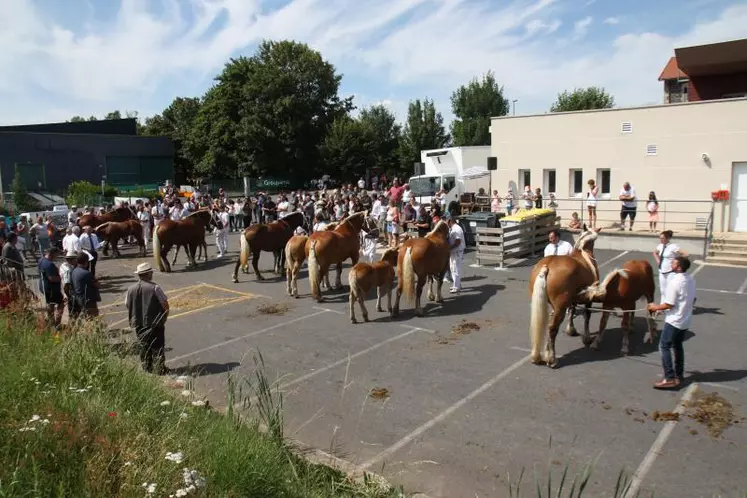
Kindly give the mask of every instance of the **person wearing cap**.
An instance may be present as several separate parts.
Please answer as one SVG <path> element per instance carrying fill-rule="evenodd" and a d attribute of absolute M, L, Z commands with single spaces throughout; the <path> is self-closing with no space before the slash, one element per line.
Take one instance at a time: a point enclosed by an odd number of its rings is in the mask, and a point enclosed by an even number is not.
<path fill-rule="evenodd" d="M 99 283 L 89 269 L 93 260 L 93 256 L 84 251 L 78 255 L 77 266 L 71 271 L 71 281 L 73 300 L 71 318 L 76 318 L 82 315 L 86 317 L 93 317 L 98 316 L 99 312 L 97 303 L 101 300 L 99 292 Z"/>
<path fill-rule="evenodd" d="M 130 325 L 135 332 L 141 346 L 140 358 L 143 369 L 148 372 L 160 375 L 167 374 L 168 370 L 165 366 L 165 325 L 169 311 L 168 299 L 162 289 L 152 281 L 153 269 L 148 262 L 139 264 L 135 273 L 139 281 L 128 288 L 125 301 L 128 312 Z"/>
<path fill-rule="evenodd" d="M 101 246 L 100 241 L 90 225 L 86 225 L 83 230 L 83 234 L 79 238 L 80 251 L 88 254 L 90 263 L 90 271 L 93 277 L 95 277 L 96 271 L 96 266 L 98 258 L 98 250 Z"/>
<path fill-rule="evenodd" d="M 40 280 L 39 281 L 40 289 L 45 298 L 47 312 L 48 322 L 51 326 L 58 327 L 61 323 L 62 316 L 64 311 L 64 302 L 61 285 L 61 279 L 58 268 L 54 262 L 58 252 L 55 247 L 50 247 L 45 250 L 45 256 L 39 261 L 38 266 Z"/>
<path fill-rule="evenodd" d="M 73 269 L 77 266 L 78 252 L 71 250 L 65 254 L 65 262 L 62 263 L 59 268 L 62 287 L 62 291 L 66 299 L 67 303 L 68 314 L 72 316 L 73 293 L 72 290 L 72 282 L 71 278 Z"/>

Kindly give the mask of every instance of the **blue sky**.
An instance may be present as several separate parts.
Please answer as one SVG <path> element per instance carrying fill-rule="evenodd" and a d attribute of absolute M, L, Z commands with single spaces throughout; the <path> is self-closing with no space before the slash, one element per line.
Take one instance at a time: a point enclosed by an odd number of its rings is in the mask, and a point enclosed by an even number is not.
<path fill-rule="evenodd" d="M 102 115 L 113 109 L 136 111 L 143 117 L 159 112 L 178 96 L 201 96 L 229 57 L 252 54 L 260 39 L 296 39 L 310 44 L 343 73 L 342 94 L 354 95 L 357 106 L 385 103 L 403 120 L 409 99 L 432 97 L 448 122 L 451 118 L 449 95 L 458 86 L 491 69 L 510 100 L 516 99 L 516 114 L 545 112 L 560 91 L 578 86 L 599 85 L 609 89 L 619 105 L 637 105 L 661 102 L 662 89 L 657 77 L 675 47 L 747 37 L 747 2 L 732 0 L 512 0 L 0 0 L 0 124 L 65 120 L 74 115 Z"/>

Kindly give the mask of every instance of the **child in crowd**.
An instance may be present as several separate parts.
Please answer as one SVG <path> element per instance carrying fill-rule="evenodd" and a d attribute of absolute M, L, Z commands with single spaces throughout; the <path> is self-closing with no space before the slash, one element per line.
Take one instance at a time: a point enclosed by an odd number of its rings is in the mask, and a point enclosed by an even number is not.
<path fill-rule="evenodd" d="M 578 214 L 577 212 L 573 212 L 571 216 L 571 219 L 568 226 L 569 229 L 578 230 L 582 229 L 582 224 Z"/>
<path fill-rule="evenodd" d="M 651 191 L 649 194 L 649 198 L 647 204 L 648 218 L 649 224 L 649 228 L 651 232 L 656 232 L 657 224 L 659 217 L 658 213 L 659 205 L 655 192 Z"/>

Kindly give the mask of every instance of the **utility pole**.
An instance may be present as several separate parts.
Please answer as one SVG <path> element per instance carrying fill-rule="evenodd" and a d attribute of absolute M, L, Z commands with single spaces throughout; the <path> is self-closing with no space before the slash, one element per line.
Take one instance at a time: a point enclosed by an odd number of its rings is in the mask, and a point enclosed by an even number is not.
<path fill-rule="evenodd" d="M 512 100 L 512 115 L 515 116 L 515 111 L 517 99 L 513 99 L 515 100 Z"/>

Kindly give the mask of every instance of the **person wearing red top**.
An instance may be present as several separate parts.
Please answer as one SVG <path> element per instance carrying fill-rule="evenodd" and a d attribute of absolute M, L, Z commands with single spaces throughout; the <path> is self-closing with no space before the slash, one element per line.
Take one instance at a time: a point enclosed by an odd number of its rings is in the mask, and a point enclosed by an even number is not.
<path fill-rule="evenodd" d="M 393 182 L 393 186 L 389 189 L 389 198 L 395 202 L 399 206 L 402 200 L 403 190 L 404 192 L 404 187 L 400 185 L 399 181 L 395 178 Z"/>

